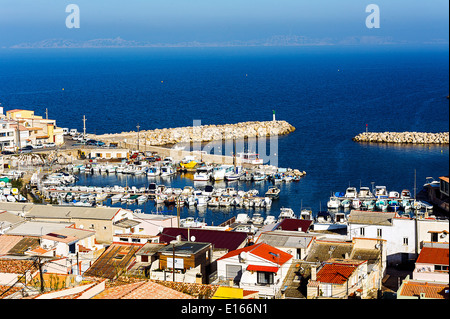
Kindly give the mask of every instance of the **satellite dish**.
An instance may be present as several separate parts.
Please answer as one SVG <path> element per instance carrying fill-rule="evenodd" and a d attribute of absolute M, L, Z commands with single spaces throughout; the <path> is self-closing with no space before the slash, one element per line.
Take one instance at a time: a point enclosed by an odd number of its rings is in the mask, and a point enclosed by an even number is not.
<path fill-rule="evenodd" d="M 378 242 L 375 246 L 376 249 L 379 249 L 381 247 L 379 243 Z"/>
<path fill-rule="evenodd" d="M 247 258 L 248 257 L 246 252 L 241 252 L 239 255 L 241 259 L 241 260 L 245 261 Z"/>
<path fill-rule="evenodd" d="M 192 242 L 195 242 L 196 238 L 195 236 L 191 236 L 190 239 Z"/>
<path fill-rule="evenodd" d="M 82 280 L 83 279 L 81 275 L 77 275 L 75 278 L 75 281 L 78 283 L 80 283 Z"/>

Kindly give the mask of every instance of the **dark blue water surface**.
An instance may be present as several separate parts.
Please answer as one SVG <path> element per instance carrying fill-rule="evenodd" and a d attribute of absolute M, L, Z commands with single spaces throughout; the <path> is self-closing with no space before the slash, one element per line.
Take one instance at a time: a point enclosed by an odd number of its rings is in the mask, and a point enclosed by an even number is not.
<path fill-rule="evenodd" d="M 316 211 L 325 206 L 331 192 L 344 191 L 349 186 L 385 185 L 390 190 L 413 189 L 415 169 L 419 191 L 427 176 L 437 177 L 449 174 L 449 146 L 409 146 L 357 144 L 351 138 L 365 130 L 367 123 L 369 131 L 416 131 L 441 132 L 449 130 L 449 63 L 448 47 L 410 48 L 393 47 L 373 48 L 333 47 L 315 48 L 196 48 L 28 50 L 0 50 L 0 101 L 5 110 L 17 108 L 30 109 L 43 116 L 47 107 L 50 118 L 57 120 L 58 126 L 81 130 L 83 126 L 82 117 L 86 116 L 87 132 L 100 134 L 135 130 L 138 122 L 141 130 L 192 125 L 193 120 L 201 120 L 201 124 L 222 124 L 246 121 L 263 121 L 272 119 L 272 110 L 276 110 L 277 119 L 286 120 L 296 128 L 295 132 L 278 139 L 278 165 L 307 171 L 307 175 L 300 182 L 284 185 L 280 200 L 272 207 L 272 214 L 277 215 L 280 206 L 292 207 L 298 215 L 301 205 L 311 207 Z M 228 218 L 234 212 L 207 212 L 205 217 L 216 224 Z M 123 182 L 88 178 L 85 182 L 115 185 Z M 177 177 L 173 183 L 180 186 L 192 184 L 191 180 Z"/>

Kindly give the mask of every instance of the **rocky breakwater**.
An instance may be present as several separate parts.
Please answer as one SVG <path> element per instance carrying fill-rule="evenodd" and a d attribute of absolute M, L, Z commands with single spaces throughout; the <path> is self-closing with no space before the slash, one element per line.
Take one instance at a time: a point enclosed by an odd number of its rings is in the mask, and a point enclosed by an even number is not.
<path fill-rule="evenodd" d="M 416 132 L 365 132 L 359 134 L 353 138 L 353 141 L 360 142 L 386 143 L 409 144 L 449 144 L 449 132 L 436 133 Z"/>
<path fill-rule="evenodd" d="M 258 137 L 265 137 L 283 135 L 293 132 L 296 129 L 286 121 L 267 121 L 259 122 L 256 121 L 252 122 L 242 122 L 234 124 L 216 125 L 206 125 L 148 130 L 139 132 L 139 145 L 162 146 L 180 143 L 199 142 L 208 142 L 216 140 L 223 140 L 247 138 Z M 136 145 L 138 136 L 136 131 L 113 134 L 93 135 L 91 134 L 87 137 L 109 142 L 124 142 Z"/>

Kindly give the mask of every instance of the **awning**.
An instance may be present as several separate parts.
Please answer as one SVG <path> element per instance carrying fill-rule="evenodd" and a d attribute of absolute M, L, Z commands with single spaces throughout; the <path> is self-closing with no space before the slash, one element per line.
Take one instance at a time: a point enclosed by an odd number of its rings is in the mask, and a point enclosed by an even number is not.
<path fill-rule="evenodd" d="M 270 272 L 277 273 L 278 271 L 278 267 L 268 266 L 254 265 L 250 265 L 246 268 L 248 272 L 249 271 L 255 271 Z"/>

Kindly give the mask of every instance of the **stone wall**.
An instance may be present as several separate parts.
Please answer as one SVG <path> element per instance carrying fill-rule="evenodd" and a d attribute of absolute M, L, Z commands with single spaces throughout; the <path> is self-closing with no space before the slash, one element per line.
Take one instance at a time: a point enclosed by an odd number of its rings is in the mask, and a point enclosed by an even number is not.
<path fill-rule="evenodd" d="M 145 145 L 158 146 L 180 143 L 197 142 L 208 142 L 216 140 L 221 140 L 271 136 L 284 135 L 294 131 L 294 127 L 285 121 L 265 121 L 263 122 L 242 122 L 234 124 L 218 125 L 207 125 L 159 129 L 143 131 L 139 131 L 139 144 Z M 109 134 L 97 135 L 89 134 L 87 138 L 97 139 L 106 142 L 124 142 L 136 145 L 138 135 L 136 131 Z"/>
<path fill-rule="evenodd" d="M 413 132 L 371 132 L 365 133 L 365 132 L 359 134 L 353 138 L 354 141 L 359 142 L 365 142 L 388 143 L 393 143 L 424 144 L 449 144 L 449 132 L 437 133 Z"/>

